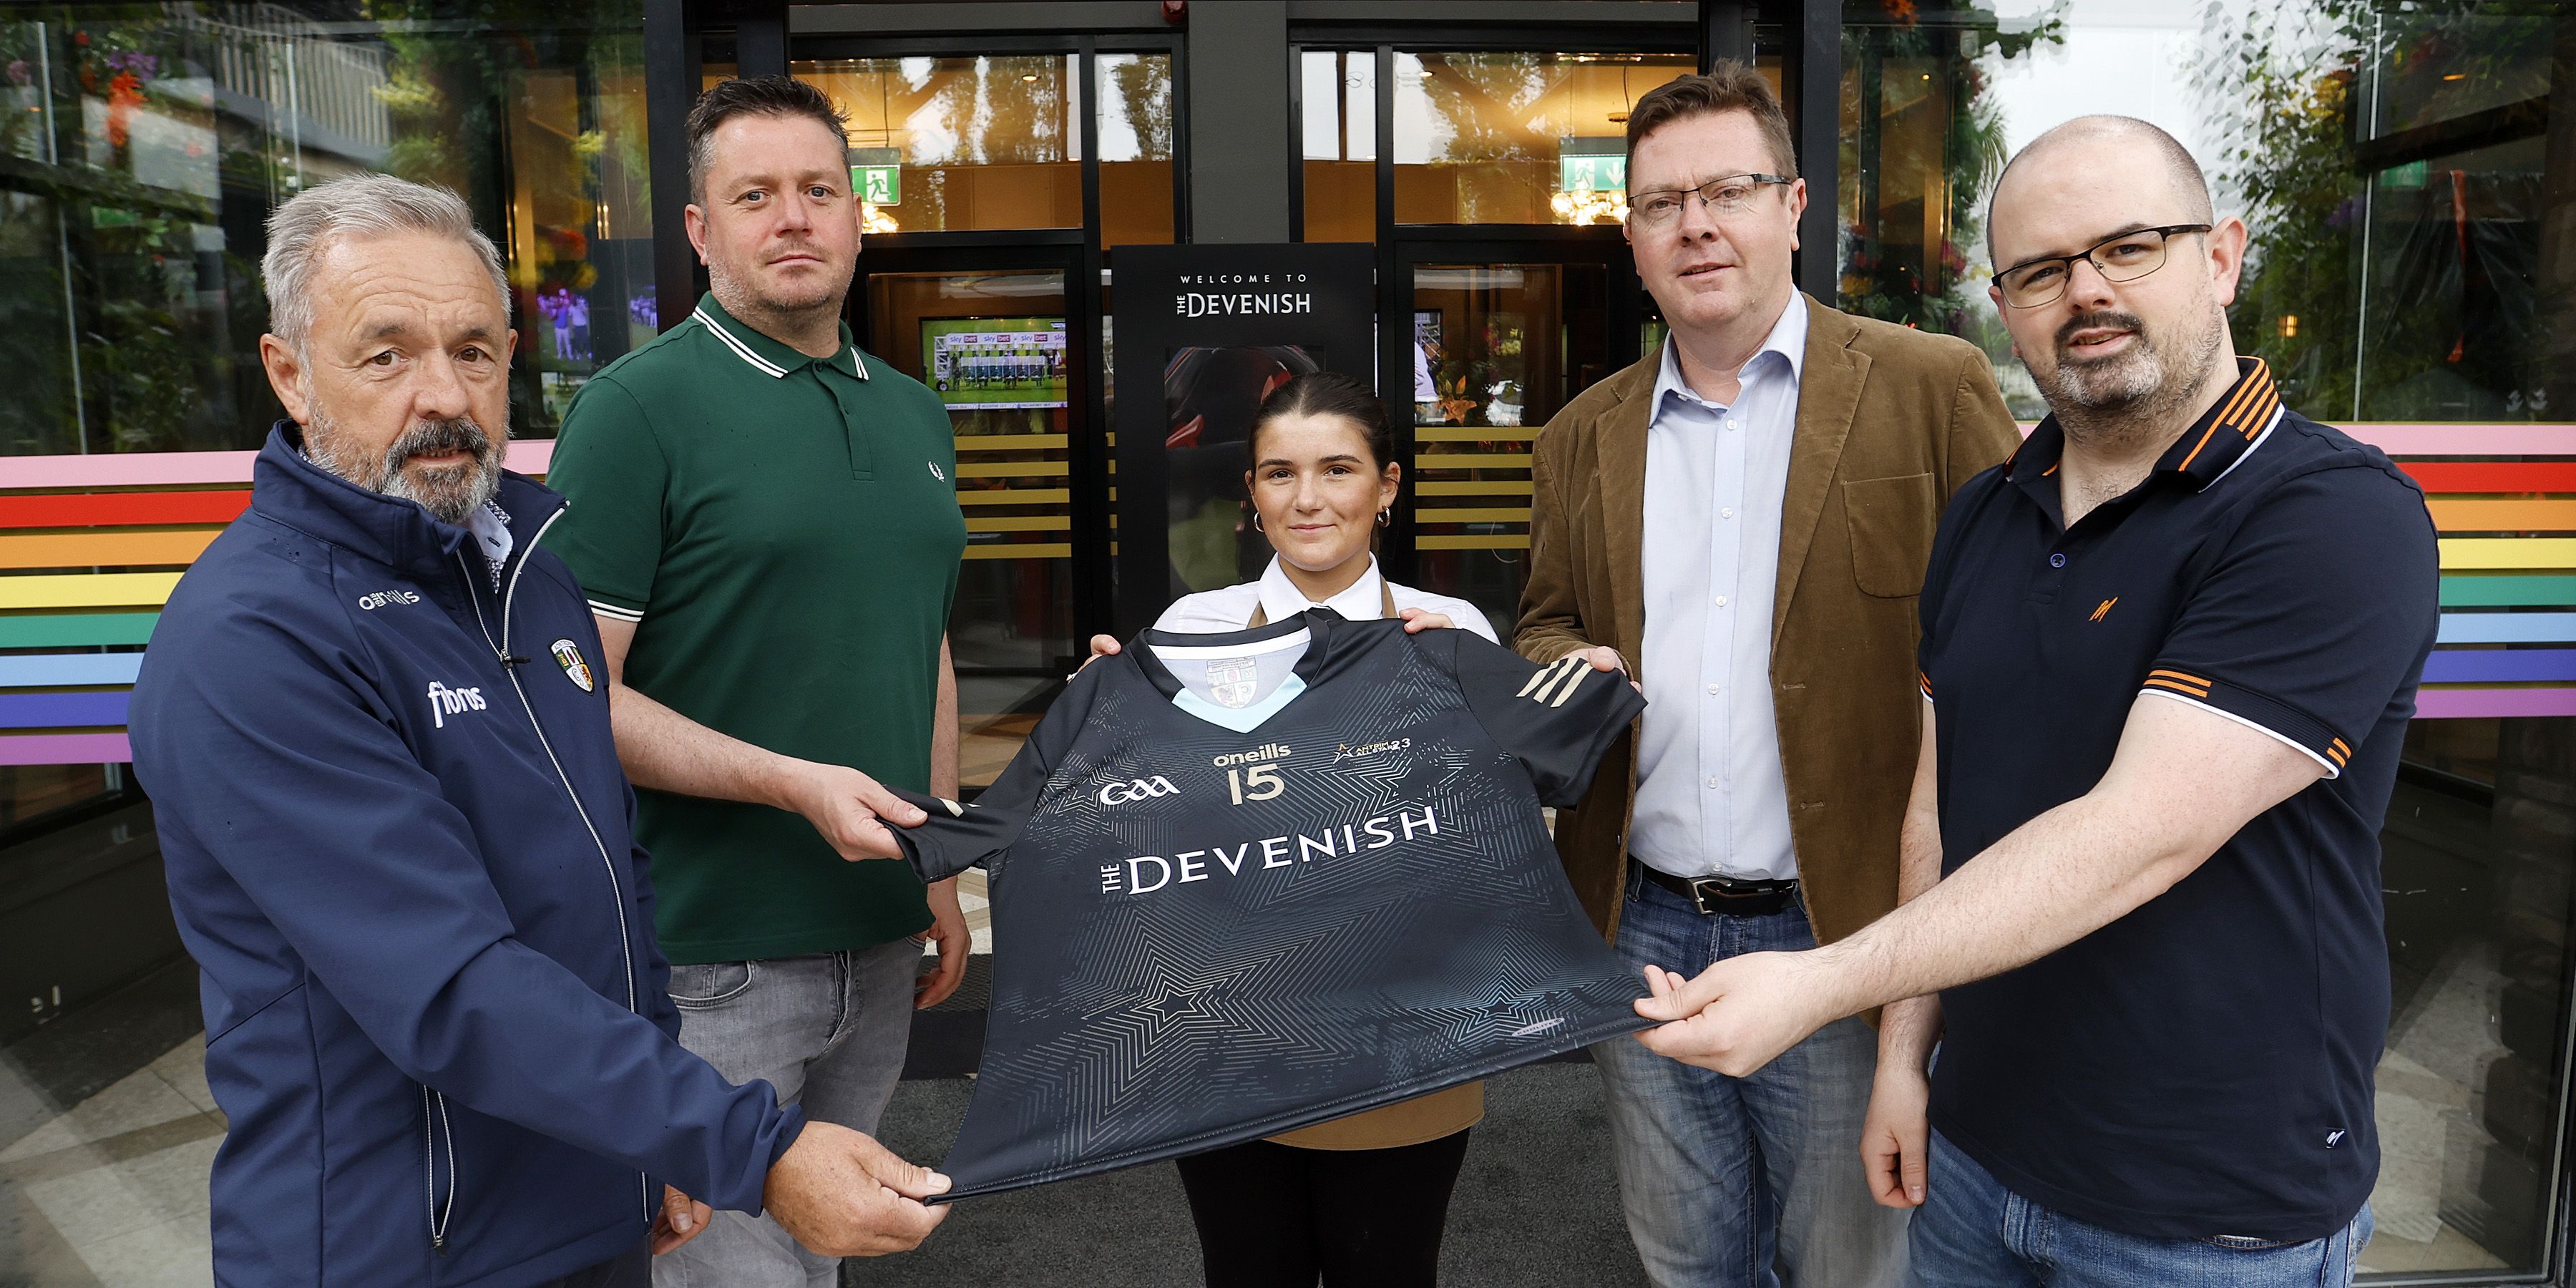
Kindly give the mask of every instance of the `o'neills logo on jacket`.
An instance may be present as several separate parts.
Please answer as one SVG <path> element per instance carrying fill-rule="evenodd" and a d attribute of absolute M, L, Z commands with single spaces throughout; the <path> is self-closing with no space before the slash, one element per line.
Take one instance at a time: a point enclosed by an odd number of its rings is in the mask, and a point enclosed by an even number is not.
<path fill-rule="evenodd" d="M 1248 872 L 1293 867 L 1307 862 L 1345 858 L 1441 832 L 1433 810 L 1428 804 L 1417 813 L 1404 810 L 1311 835 L 1298 834 L 1247 841 L 1230 848 L 1224 846 L 1180 851 L 1169 857 L 1146 855 L 1099 867 L 1101 892 L 1147 895 L 1170 886 L 1208 880 L 1216 876 L 1239 877 Z"/>
<path fill-rule="evenodd" d="M 486 710 L 486 703 L 478 687 L 454 689 L 432 680 L 427 689 L 427 696 L 434 714 L 434 727 L 443 729 L 444 715 Z"/>

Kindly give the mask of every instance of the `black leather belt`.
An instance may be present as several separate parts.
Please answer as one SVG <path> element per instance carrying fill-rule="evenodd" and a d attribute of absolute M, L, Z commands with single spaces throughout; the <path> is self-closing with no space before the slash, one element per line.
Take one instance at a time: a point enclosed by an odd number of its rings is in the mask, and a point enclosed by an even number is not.
<path fill-rule="evenodd" d="M 1645 880 L 1687 898 L 1701 914 L 1749 917 L 1773 915 L 1786 909 L 1800 884 L 1796 878 L 1754 880 L 1736 879 L 1719 876 L 1692 878 L 1675 876 L 1631 858 Z"/>

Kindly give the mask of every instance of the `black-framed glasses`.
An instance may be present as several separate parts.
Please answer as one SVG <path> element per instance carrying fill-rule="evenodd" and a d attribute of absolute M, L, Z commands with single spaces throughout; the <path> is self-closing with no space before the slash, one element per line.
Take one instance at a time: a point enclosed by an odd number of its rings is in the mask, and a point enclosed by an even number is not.
<path fill-rule="evenodd" d="M 1718 177 L 1693 189 L 1656 190 L 1632 195 L 1629 201 L 1629 219 L 1644 229 L 1659 230 L 1675 223 L 1687 202 L 1695 197 L 1710 216 L 1721 218 L 1739 215 L 1749 208 L 1756 193 L 1768 185 L 1788 185 L 1796 182 L 1794 177 L 1756 173 L 1748 173 Z"/>
<path fill-rule="evenodd" d="M 2209 232 L 2213 224 L 2193 223 L 2131 230 L 2108 237 L 2076 255 L 2036 258 L 1997 272 L 1994 278 L 2005 303 L 2016 308 L 2035 308 L 2055 302 L 2065 294 L 2075 261 L 2090 261 L 2106 281 L 2118 283 L 2136 280 L 2159 270 L 2168 258 L 2168 241 L 2173 236 Z"/>

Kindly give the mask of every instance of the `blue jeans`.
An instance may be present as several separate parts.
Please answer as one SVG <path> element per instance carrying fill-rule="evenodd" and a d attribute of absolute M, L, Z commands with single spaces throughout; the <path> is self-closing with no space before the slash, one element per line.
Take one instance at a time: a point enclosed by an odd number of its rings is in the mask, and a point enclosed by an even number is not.
<path fill-rule="evenodd" d="M 1906 1213 L 1876 1205 L 1868 1191 L 1858 1145 L 1877 1060 L 1875 1034 L 1860 1018 L 1830 1024 L 1750 1077 L 1738 1079 L 1657 1056 L 1627 1036 L 1591 1048 L 1603 1078 L 1626 1218 L 1650 1282 L 1664 1288 L 1894 1288 L 1904 1271 Z M 1692 976 L 1717 960 L 1752 952 L 1812 948 L 1815 943 L 1803 905 L 1794 900 L 1779 913 L 1751 918 L 1701 914 L 1684 897 L 1643 881 L 1632 865 L 1616 949 L 1633 967 L 1651 963 Z"/>
<path fill-rule="evenodd" d="M 2147 1238 L 2111 1231 L 2056 1213 L 2009 1191 L 1981 1166 L 1936 1132 L 1932 1136 L 1926 1203 L 1915 1213 L 1911 1231 L 1913 1288 L 2242 1288 L 2343 1288 L 2353 1283 L 2359 1253 L 2372 1236 L 2373 1220 L 2366 1203 L 2346 1229 L 2322 1238 L 2297 1243 L 2275 1243 L 2216 1234 L 2200 1239 Z"/>

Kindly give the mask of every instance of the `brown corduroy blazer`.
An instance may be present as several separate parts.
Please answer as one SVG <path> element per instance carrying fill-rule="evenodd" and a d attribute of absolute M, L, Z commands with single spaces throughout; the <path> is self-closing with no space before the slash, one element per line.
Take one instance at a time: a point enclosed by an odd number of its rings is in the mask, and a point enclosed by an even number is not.
<path fill-rule="evenodd" d="M 1841 313 L 1812 299 L 1782 521 L 1770 671 L 1795 855 L 1818 942 L 1847 936 L 1895 907 L 1900 832 L 1920 740 L 1917 598 L 1941 511 L 1957 486 L 2008 457 L 2021 441 L 1984 353 L 1965 341 Z M 1642 638 L 1643 484 L 1660 351 L 1592 387 L 1551 419 L 1535 444 L 1531 570 L 1513 646 L 1540 663 L 1584 647 L 1610 645 L 1636 671 Z M 1602 932 L 1615 937 L 1635 783 L 1634 732 L 1605 754 L 1589 794 L 1577 808 L 1559 813 L 1554 836 L 1575 892 Z"/>

